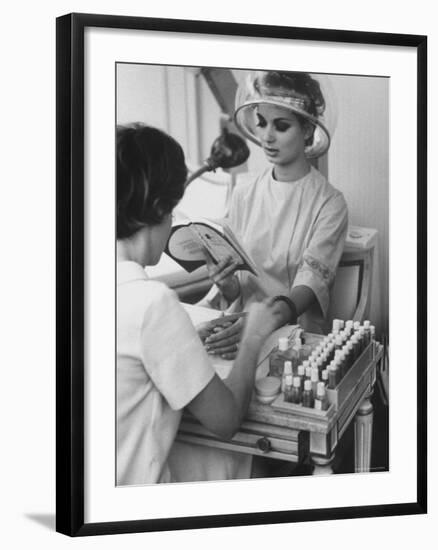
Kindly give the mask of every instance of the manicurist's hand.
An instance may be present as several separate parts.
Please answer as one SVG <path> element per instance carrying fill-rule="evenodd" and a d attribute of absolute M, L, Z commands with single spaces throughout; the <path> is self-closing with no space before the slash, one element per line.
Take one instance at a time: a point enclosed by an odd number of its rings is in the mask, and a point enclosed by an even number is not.
<path fill-rule="evenodd" d="M 271 300 L 266 300 L 265 302 L 255 303 L 251 305 L 247 316 L 241 340 L 242 340 L 242 344 L 245 342 L 257 341 L 262 343 L 278 326 L 278 312 L 276 311 L 276 307 Z"/>

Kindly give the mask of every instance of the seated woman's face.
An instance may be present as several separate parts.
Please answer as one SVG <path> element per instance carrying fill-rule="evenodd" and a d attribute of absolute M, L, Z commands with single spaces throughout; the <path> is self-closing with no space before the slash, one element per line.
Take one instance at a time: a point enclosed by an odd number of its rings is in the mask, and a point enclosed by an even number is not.
<path fill-rule="evenodd" d="M 310 128 L 306 126 L 303 128 L 295 114 L 287 108 L 268 104 L 261 104 L 256 107 L 254 115 L 256 118 L 256 132 L 268 161 L 275 165 L 286 166 L 293 164 L 297 160 L 305 156 L 305 142 L 309 135 Z"/>

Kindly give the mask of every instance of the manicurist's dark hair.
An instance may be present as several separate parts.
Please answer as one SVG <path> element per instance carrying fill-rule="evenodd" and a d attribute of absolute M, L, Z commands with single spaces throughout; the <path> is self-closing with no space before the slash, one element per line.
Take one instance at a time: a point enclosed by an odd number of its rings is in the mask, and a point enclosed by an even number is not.
<path fill-rule="evenodd" d="M 166 215 L 170 213 L 177 204 L 183 195 L 187 172 L 183 150 L 176 140 L 161 130 L 138 123 L 127 126 L 118 126 L 117 134 L 117 239 L 127 238 L 146 225 L 152 226 L 161 223 Z"/>

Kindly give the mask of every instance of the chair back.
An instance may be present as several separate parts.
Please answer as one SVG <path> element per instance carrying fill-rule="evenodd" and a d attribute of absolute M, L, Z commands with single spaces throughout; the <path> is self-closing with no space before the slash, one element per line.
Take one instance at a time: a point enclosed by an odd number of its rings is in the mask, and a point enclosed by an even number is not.
<path fill-rule="evenodd" d="M 367 318 L 369 314 L 372 282 L 374 252 L 377 239 L 377 231 L 373 229 L 354 227 L 350 227 L 345 248 L 339 264 L 335 280 L 331 292 L 331 298 L 327 321 L 331 324 L 334 318 L 346 320 L 350 319 L 361 322 Z"/>

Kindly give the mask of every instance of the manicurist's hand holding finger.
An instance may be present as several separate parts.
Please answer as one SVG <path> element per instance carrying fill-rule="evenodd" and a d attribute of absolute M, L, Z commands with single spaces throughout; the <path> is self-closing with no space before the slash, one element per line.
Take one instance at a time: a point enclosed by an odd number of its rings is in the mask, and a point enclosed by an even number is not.
<path fill-rule="evenodd" d="M 221 323 L 221 318 L 219 317 L 218 319 L 211 321 L 207 321 L 199 324 L 195 326 L 196 332 L 197 330 L 198 335 L 202 342 L 205 342 L 207 338 L 220 332 L 229 327 L 233 324 L 233 321 L 228 321 L 224 319 Z"/>
<path fill-rule="evenodd" d="M 225 359 L 235 359 L 239 350 L 240 341 L 246 340 L 249 342 L 262 341 L 279 326 L 279 322 L 277 306 L 272 300 L 267 300 L 266 302 L 253 304 L 245 318 L 240 318 L 231 326 L 218 333 L 211 334 L 205 341 L 206 348 L 209 353 L 216 355 L 220 355 Z"/>

